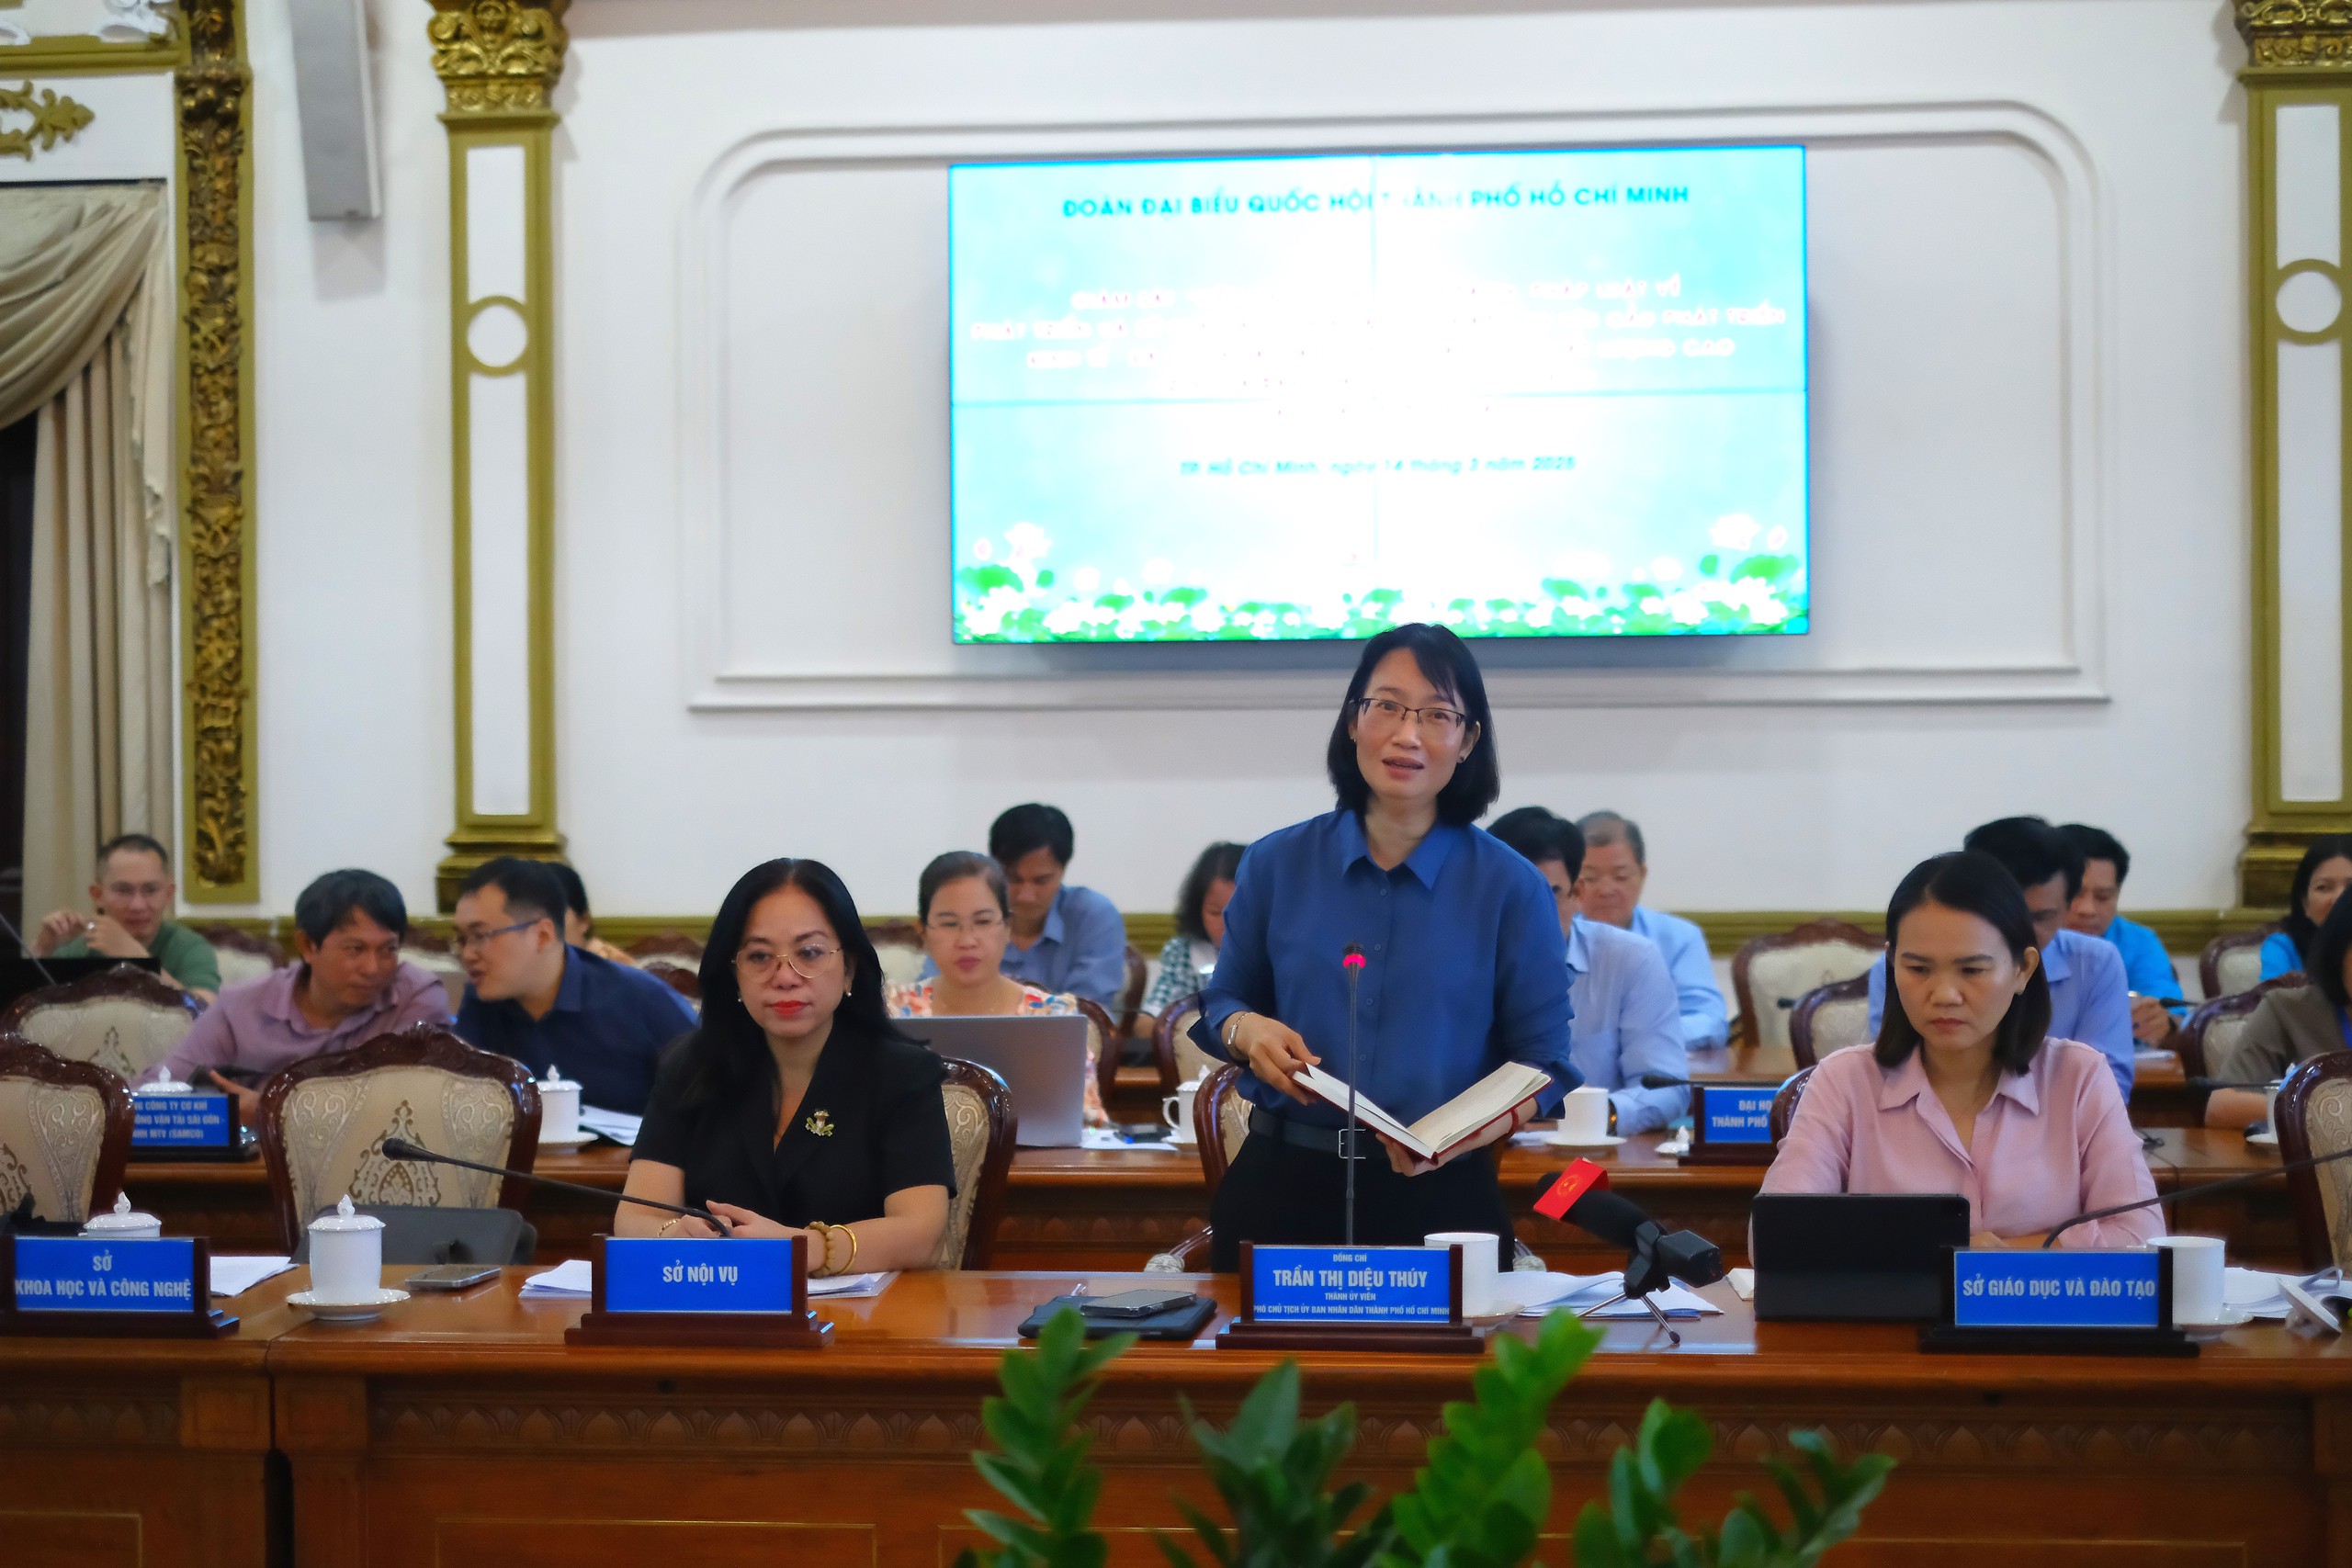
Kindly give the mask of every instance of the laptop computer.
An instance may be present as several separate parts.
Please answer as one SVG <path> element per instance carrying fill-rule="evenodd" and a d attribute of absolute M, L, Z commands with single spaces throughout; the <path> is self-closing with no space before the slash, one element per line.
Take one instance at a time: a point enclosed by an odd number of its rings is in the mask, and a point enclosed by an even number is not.
<path fill-rule="evenodd" d="M 36 961 L 26 957 L 0 958 L 0 1010 L 32 991 L 83 980 L 126 964 L 153 973 L 160 973 L 160 961 L 152 956 L 141 959 L 126 959 L 104 956 L 52 957 Z"/>
<path fill-rule="evenodd" d="M 1894 1195 L 1853 1194 L 1758 1194 L 1751 1208 L 1751 1258 L 1755 1270 L 1754 1309 L 1758 1320 L 1824 1321 L 1931 1321 L 1941 1317 L 1952 1249 L 1967 1246 L 1970 1235 L 1968 1201 L 1960 1194 Z"/>
<path fill-rule="evenodd" d="M 1087 1052 L 1088 1021 L 1082 1016 L 1030 1015 L 921 1018 L 895 1021 L 903 1031 L 942 1055 L 969 1061 L 996 1072 L 1011 1089 L 1018 1126 L 1016 1142 L 1023 1147 L 1072 1147 L 1082 1143 L 1085 1077 L 1091 1069 Z"/>

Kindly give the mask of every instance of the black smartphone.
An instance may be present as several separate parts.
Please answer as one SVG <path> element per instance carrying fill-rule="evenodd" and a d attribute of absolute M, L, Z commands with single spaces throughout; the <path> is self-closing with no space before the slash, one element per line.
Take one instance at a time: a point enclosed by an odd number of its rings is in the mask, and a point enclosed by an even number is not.
<path fill-rule="evenodd" d="M 457 1292 L 466 1290 L 497 1278 L 501 1271 L 497 1266 L 466 1263 L 454 1263 L 430 1267 L 409 1276 L 402 1283 L 413 1289 L 431 1292 Z"/>
<path fill-rule="evenodd" d="M 1193 1292 L 1146 1289 L 1101 1297 L 1079 1297 L 1077 1303 L 1082 1314 L 1094 1317 L 1142 1318 L 1183 1305 L 1196 1299 Z"/>

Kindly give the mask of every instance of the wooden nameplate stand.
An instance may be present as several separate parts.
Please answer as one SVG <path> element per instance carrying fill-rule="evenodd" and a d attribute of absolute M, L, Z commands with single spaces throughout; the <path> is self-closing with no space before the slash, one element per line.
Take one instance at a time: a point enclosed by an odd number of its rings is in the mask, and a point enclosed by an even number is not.
<path fill-rule="evenodd" d="M 1253 1321 L 1254 1244 L 1246 1242 L 1241 1245 L 1239 1313 L 1216 1340 L 1217 1348 L 1267 1350 L 1283 1353 L 1323 1350 L 1415 1354 L 1483 1354 L 1486 1333 L 1463 1319 L 1463 1258 L 1458 1248 L 1451 1250 L 1450 1321 L 1445 1323 L 1360 1323 L 1319 1321 Z"/>
<path fill-rule="evenodd" d="M 1777 1150 L 1770 1138 L 1758 1143 L 1709 1144 L 1705 1138 L 1704 1094 L 1716 1085 L 1703 1083 L 1693 1086 L 1693 1114 L 1690 1148 L 1678 1158 L 1678 1165 L 1770 1165 Z M 1724 1083 L 1723 1088 L 1777 1089 L 1770 1083 Z"/>
<path fill-rule="evenodd" d="M 257 1157 L 260 1150 L 257 1144 L 249 1149 L 244 1145 L 239 1101 L 234 1095 L 226 1095 L 224 1109 L 228 1129 L 226 1145 L 177 1147 L 133 1145 L 128 1157 L 134 1163 L 164 1161 L 180 1162 L 239 1162 Z"/>
<path fill-rule="evenodd" d="M 821 1350 L 833 1343 L 833 1326 L 808 1306 L 805 1238 L 792 1237 L 794 1286 L 791 1308 L 778 1313 L 717 1313 L 610 1312 L 605 1309 L 605 1235 L 592 1238 L 592 1296 L 590 1311 L 565 1334 L 566 1344 L 587 1346 L 676 1346 Z"/>
<path fill-rule="evenodd" d="M 209 1241 L 194 1238 L 194 1282 L 192 1309 L 186 1313 L 17 1311 L 15 1301 L 17 1271 L 14 1232 L 0 1231 L 0 1336 L 44 1337 L 219 1339 L 237 1333 L 239 1320 L 210 1305 Z"/>

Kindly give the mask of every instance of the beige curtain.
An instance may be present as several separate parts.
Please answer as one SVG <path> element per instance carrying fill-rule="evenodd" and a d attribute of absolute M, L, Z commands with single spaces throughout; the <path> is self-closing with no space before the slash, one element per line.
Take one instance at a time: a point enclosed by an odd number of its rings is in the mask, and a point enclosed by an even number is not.
<path fill-rule="evenodd" d="M 27 736 L 24 907 L 31 918 L 81 902 L 96 844 L 119 832 L 140 829 L 170 840 L 173 819 L 171 288 L 163 192 L 152 186 L 0 190 L 0 413 L 14 418 L 38 408 Z M 46 250 L 21 243 L 28 231 L 50 237 Z M 46 385 L 46 395 L 18 406 L 23 389 Z"/>

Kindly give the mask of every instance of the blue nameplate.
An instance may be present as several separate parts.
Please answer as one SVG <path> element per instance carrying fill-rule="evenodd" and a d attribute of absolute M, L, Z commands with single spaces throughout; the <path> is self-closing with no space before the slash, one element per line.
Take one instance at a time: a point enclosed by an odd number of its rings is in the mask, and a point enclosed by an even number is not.
<path fill-rule="evenodd" d="M 209 1309 L 209 1293 L 197 1277 L 196 1243 L 190 1238 L 120 1240 L 19 1235 L 14 1238 L 14 1307 L 19 1313 L 174 1314 L 186 1316 Z"/>
<path fill-rule="evenodd" d="M 232 1145 L 234 1125 L 229 1096 L 217 1093 L 179 1094 L 134 1096 L 135 1122 L 132 1143 L 136 1149 L 227 1149 Z"/>
<path fill-rule="evenodd" d="M 1445 1324 L 1455 1320 L 1455 1264 L 1452 1248 L 1396 1247 L 1349 1247 L 1255 1245 L 1252 1248 L 1248 1298 L 1242 1315 L 1250 1322 Z"/>
<path fill-rule="evenodd" d="M 1695 1087 L 1700 1142 L 1709 1145 L 1769 1145 L 1771 1141 L 1770 1112 L 1779 1087 L 1723 1084 L 1702 1084 Z"/>
<path fill-rule="evenodd" d="M 721 1239 L 615 1238 L 605 1239 L 598 1310 L 614 1314 L 790 1314 L 806 1309 L 797 1238 Z"/>
<path fill-rule="evenodd" d="M 2166 1328 L 2159 1253 L 2153 1250 L 2041 1250 L 1959 1249 L 1953 1258 L 1952 1325 L 1961 1328 L 2040 1328 L 2147 1330 Z"/>

